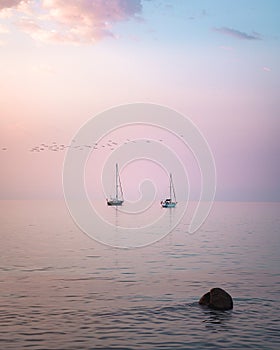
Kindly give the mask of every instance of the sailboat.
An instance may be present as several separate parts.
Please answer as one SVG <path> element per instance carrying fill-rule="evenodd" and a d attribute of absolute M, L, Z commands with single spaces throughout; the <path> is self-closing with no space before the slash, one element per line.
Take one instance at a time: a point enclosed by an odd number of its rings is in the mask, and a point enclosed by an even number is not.
<path fill-rule="evenodd" d="M 118 164 L 116 164 L 116 169 L 115 188 L 116 192 L 115 193 L 115 197 L 108 199 L 107 200 L 107 205 L 110 206 L 121 206 L 123 203 L 124 202 L 123 197 L 123 193 L 120 179 L 118 167 Z M 120 189 L 120 194 L 119 192 Z"/>
<path fill-rule="evenodd" d="M 169 181 L 169 187 L 170 193 L 169 198 L 168 198 L 163 201 L 161 201 L 161 206 L 164 208 L 173 208 L 175 207 L 177 203 L 176 198 L 174 186 L 172 176 L 172 174 L 170 174 Z"/>

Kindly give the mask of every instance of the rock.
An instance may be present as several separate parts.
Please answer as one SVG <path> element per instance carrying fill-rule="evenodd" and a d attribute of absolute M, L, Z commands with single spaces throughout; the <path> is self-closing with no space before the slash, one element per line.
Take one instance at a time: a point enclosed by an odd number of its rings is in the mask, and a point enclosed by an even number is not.
<path fill-rule="evenodd" d="M 209 306 L 210 302 L 210 292 L 208 292 L 202 296 L 199 301 L 199 303 L 200 305 L 204 305 Z"/>
<path fill-rule="evenodd" d="M 233 308 L 233 301 L 231 296 L 224 290 L 220 288 L 214 288 L 209 291 L 201 297 L 198 304 L 207 306 L 210 308 L 217 310 L 229 310 Z"/>

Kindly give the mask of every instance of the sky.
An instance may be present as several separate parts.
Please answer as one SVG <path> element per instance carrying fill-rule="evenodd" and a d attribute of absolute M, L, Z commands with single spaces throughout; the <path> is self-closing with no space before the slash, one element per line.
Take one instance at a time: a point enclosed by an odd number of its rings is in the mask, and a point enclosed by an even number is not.
<path fill-rule="evenodd" d="M 63 163 L 67 147 L 79 129 L 86 121 L 105 110 L 123 104 L 139 102 L 153 103 L 166 106 L 179 112 L 192 120 L 207 140 L 214 156 L 217 174 L 216 200 L 235 201 L 280 201 L 279 143 L 280 127 L 279 115 L 280 107 L 279 95 L 280 87 L 280 2 L 276 0 L 249 0 L 245 1 L 207 0 L 80 0 L 0 0 L 0 158 L 1 164 L 0 199 L 40 199 L 63 198 L 62 177 Z M 99 156 L 91 159 L 89 174 L 106 159 L 113 146 L 107 139 L 103 152 L 100 144 Z M 119 142 L 145 136 L 144 128 L 140 133 L 124 129 L 120 135 L 115 135 Z M 194 179 L 194 197 L 199 191 L 199 181 L 195 181 L 197 170 L 193 169 L 186 154 L 186 166 Z M 133 197 L 133 183 L 128 180 L 134 176 L 125 168 L 123 175 L 129 194 Z M 151 132 L 150 139 L 156 134 L 158 140 L 165 137 L 164 141 L 172 147 L 173 140 L 163 133 Z M 177 179 L 177 189 L 185 185 Z M 145 168 L 141 162 L 141 170 L 146 177 Z M 176 149 L 180 154 L 180 144 Z M 151 171 L 156 171 L 153 163 Z M 165 179 L 159 183 L 164 186 Z"/>

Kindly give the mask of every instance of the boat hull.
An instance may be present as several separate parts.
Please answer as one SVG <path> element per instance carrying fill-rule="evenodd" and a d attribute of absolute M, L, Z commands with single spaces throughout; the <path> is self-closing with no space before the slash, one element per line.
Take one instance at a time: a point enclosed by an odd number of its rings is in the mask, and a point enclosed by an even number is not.
<path fill-rule="evenodd" d="M 165 208 L 174 208 L 176 206 L 177 202 L 166 201 L 162 201 L 161 204 L 162 207 Z"/>
<path fill-rule="evenodd" d="M 110 206 L 122 206 L 123 202 L 123 200 L 109 200 L 108 202 L 107 200 L 107 205 Z"/>

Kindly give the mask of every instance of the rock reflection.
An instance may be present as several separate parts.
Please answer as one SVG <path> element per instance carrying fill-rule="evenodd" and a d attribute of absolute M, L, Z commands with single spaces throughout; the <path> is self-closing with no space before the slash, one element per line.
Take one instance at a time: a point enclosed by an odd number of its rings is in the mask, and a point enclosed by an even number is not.
<path fill-rule="evenodd" d="M 217 325 L 221 325 L 224 328 L 228 326 L 228 322 L 231 320 L 232 316 L 232 311 L 222 311 L 207 309 L 204 307 L 203 306 L 205 318 L 203 321 L 206 325 L 207 328 L 216 328 Z"/>

